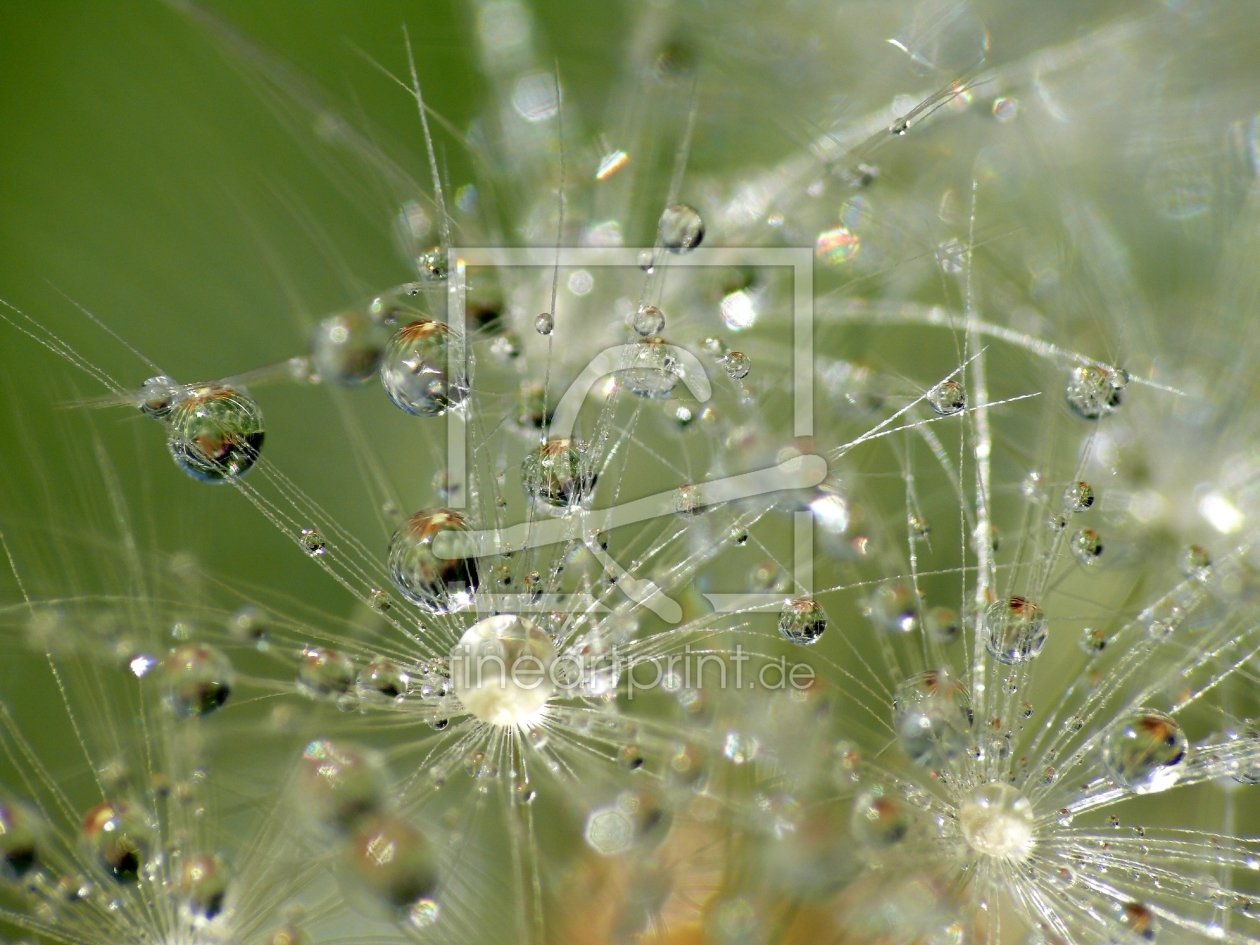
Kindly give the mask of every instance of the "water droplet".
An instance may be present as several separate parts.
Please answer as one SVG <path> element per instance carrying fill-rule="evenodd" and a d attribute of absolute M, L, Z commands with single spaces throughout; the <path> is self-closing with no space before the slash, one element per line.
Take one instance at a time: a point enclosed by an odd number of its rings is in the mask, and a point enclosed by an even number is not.
<path fill-rule="evenodd" d="M 1096 564 L 1104 550 L 1101 538 L 1097 532 L 1091 529 L 1080 529 L 1070 539 L 1070 550 L 1077 561 L 1084 565 L 1089 566 Z"/>
<path fill-rule="evenodd" d="M 1114 723 L 1104 736 L 1102 747 L 1102 762 L 1110 775 L 1120 786 L 1138 794 L 1157 793 L 1173 786 L 1185 770 L 1188 753 L 1188 742 L 1179 725 L 1167 715 L 1151 710 L 1142 710 Z"/>
<path fill-rule="evenodd" d="M 670 346 L 660 337 L 643 338 L 634 347 L 627 367 L 616 373 L 618 384 L 640 397 L 651 399 L 668 398 L 680 379 L 675 370 Z"/>
<path fill-rule="evenodd" d="M 1088 655 L 1092 656 L 1103 651 L 1106 647 L 1108 642 L 1104 631 L 1100 629 L 1087 627 L 1082 630 L 1080 641 L 1080 648 Z"/>
<path fill-rule="evenodd" d="M 2 875 L 11 880 L 23 876 L 40 862 L 43 844 L 43 824 L 36 813 L 24 804 L 6 800 L 0 803 L 0 858 L 3 866 Z"/>
<path fill-rule="evenodd" d="M 417 272 L 421 281 L 428 283 L 439 283 L 445 281 L 448 272 L 447 255 L 440 247 L 434 247 L 418 255 L 416 262 Z"/>
<path fill-rule="evenodd" d="M 1120 916 L 1120 922 L 1126 933 L 1125 939 L 1120 945 L 1130 945 L 1132 943 L 1155 941 L 1158 929 L 1158 925 L 1154 915 L 1149 908 L 1140 903 L 1130 902 L 1123 907 Z"/>
<path fill-rule="evenodd" d="M 699 246 L 705 235 L 705 225 L 699 213 L 689 205 L 677 204 L 667 208 L 661 216 L 658 227 L 659 237 L 664 247 L 669 251 L 676 254 L 687 252 Z"/>
<path fill-rule="evenodd" d="M 945 670 L 930 670 L 910 677 L 898 686 L 893 698 L 893 725 L 902 749 L 914 763 L 938 770 L 962 754 L 971 740 L 972 716 L 968 695 L 961 682 Z"/>
<path fill-rule="evenodd" d="M 409 921 L 414 910 L 423 903 L 431 903 L 439 878 L 436 854 L 428 840 L 418 829 L 400 818 L 390 815 L 378 815 L 362 822 L 340 851 L 340 857 L 351 887 L 380 906 L 388 909 L 396 920 Z"/>
<path fill-rule="evenodd" d="M 676 489 L 673 496 L 673 506 L 675 514 L 683 518 L 692 518 L 709 511 L 709 507 L 704 504 L 702 491 L 698 486 L 687 484 Z"/>
<path fill-rule="evenodd" d="M 985 612 L 984 623 L 986 648 L 995 659 L 1005 664 L 1017 664 L 1032 659 L 1040 653 L 1046 642 L 1048 634 L 1045 617 L 1038 605 L 1023 597 L 1014 597 L 991 604 Z"/>
<path fill-rule="evenodd" d="M 748 357 L 741 352 L 735 351 L 730 351 L 723 360 L 726 373 L 733 379 L 741 379 L 747 376 L 750 370 L 750 361 Z"/>
<path fill-rule="evenodd" d="M 992 115 L 1000 122 L 1008 122 L 1017 117 L 1021 109 L 1021 104 L 1018 98 L 1010 96 L 1002 96 L 994 99 L 992 107 Z"/>
<path fill-rule="evenodd" d="M 203 923 L 213 919 L 221 913 L 228 888 L 228 869 L 223 859 L 217 855 L 196 854 L 184 859 L 177 885 L 179 896 L 197 924 Z"/>
<path fill-rule="evenodd" d="M 450 653 L 451 685 L 464 708 L 482 722 L 498 726 L 526 726 L 535 719 L 557 689 L 549 673 L 557 654 L 553 640 L 532 621 L 518 615 L 496 615 L 479 621 L 468 628 Z"/>
<path fill-rule="evenodd" d="M 577 442 L 567 438 L 553 438 L 526 455 L 521 464 L 521 480 L 526 497 L 530 499 L 536 510 L 549 514 L 564 514 L 581 505 L 594 489 L 594 474 Z"/>
<path fill-rule="evenodd" d="M 882 788 L 876 788 L 865 792 L 856 799 L 851 813 L 851 831 L 858 842 L 867 846 L 884 848 L 894 846 L 909 835 L 913 824 L 911 811 L 903 799 L 887 796 Z"/>
<path fill-rule="evenodd" d="M 260 408 L 245 391 L 228 386 L 210 385 L 193 389 L 187 397 L 174 405 L 167 416 L 169 450 L 178 465 L 193 478 L 208 482 L 226 482 L 240 477 L 252 467 L 257 460 L 264 440 L 263 418 Z"/>
<path fill-rule="evenodd" d="M 297 683 L 300 690 L 313 697 L 335 697 L 349 692 L 355 677 L 355 665 L 350 659 L 333 650 L 317 648 L 309 648 L 302 651 L 297 678 Z"/>
<path fill-rule="evenodd" d="M 652 305 L 644 305 L 635 312 L 632 323 L 634 331 L 644 337 L 659 335 L 665 328 L 665 316 L 658 308 Z"/>
<path fill-rule="evenodd" d="M 82 828 L 84 840 L 102 865 L 120 883 L 133 883 L 139 878 L 148 858 L 155 830 L 152 820 L 143 810 L 126 802 L 116 801 L 98 804 L 85 817 Z"/>
<path fill-rule="evenodd" d="M 1092 507 L 1096 497 L 1092 486 L 1086 482 L 1081 481 L 1070 484 L 1064 491 L 1063 502 L 1065 511 L 1073 513 L 1084 512 Z"/>
<path fill-rule="evenodd" d="M 1032 844 L 1035 818 L 1030 802 L 1012 785 L 1000 783 L 988 783 L 978 787 L 967 796 L 960 805 L 958 814 L 959 826 L 965 840 L 972 850 L 983 855 L 1014 861 L 1022 861 L 1028 854 Z"/>
<path fill-rule="evenodd" d="M 650 250 L 643 250 L 638 254 L 637 263 L 640 269 L 649 275 L 653 273 L 654 269 L 654 253 Z"/>
<path fill-rule="evenodd" d="M 446 324 L 426 319 L 420 319 L 399 329 L 388 342 L 380 368 L 381 383 L 392 402 L 401 409 L 413 415 L 430 417 L 441 416 L 449 409 L 462 403 L 467 392 L 448 383 L 447 369 L 450 332 Z"/>
<path fill-rule="evenodd" d="M 832 756 L 832 780 L 835 785 L 843 789 L 854 786 L 860 782 L 861 776 L 861 759 L 859 751 L 853 743 L 846 741 L 840 741 L 833 747 Z"/>
<path fill-rule="evenodd" d="M 701 346 L 705 353 L 717 360 L 725 358 L 729 352 L 729 348 L 722 339 L 714 337 L 710 337 L 703 340 Z"/>
<path fill-rule="evenodd" d="M 636 770 L 644 766 L 646 759 L 641 747 L 635 744 L 629 744 L 622 747 L 617 754 L 617 760 L 620 766 L 629 770 Z"/>
<path fill-rule="evenodd" d="M 442 531 L 466 532 L 469 528 L 460 513 L 445 509 L 431 509 L 416 513 L 399 526 L 392 537 L 388 548 L 388 564 L 390 577 L 397 589 L 407 598 L 428 612 L 438 614 L 450 613 L 470 607 L 478 586 L 478 569 L 474 558 L 439 559 L 432 550 L 433 539 Z"/>
<path fill-rule="evenodd" d="M 1027 702 L 1023 702 L 1020 706 L 1019 711 L 1020 717 L 1026 720 L 1027 719 L 1031 718 L 1034 710 L 1032 705 Z"/>
<path fill-rule="evenodd" d="M 671 417 L 678 428 L 684 430 L 690 427 L 696 418 L 695 414 L 691 407 L 684 404 L 676 404 L 671 407 L 667 406 L 666 415 Z"/>
<path fill-rule="evenodd" d="M 168 376 L 160 375 L 146 380 L 141 386 L 139 410 L 147 416 L 160 420 L 166 418 L 177 403 L 188 396 L 188 392 Z"/>
<path fill-rule="evenodd" d="M 736 765 L 746 764 L 756 759 L 760 753 L 761 744 L 759 739 L 753 735 L 736 731 L 727 731 L 723 743 L 723 755 Z"/>
<path fill-rule="evenodd" d="M 551 335 L 554 329 L 555 322 L 552 314 L 547 312 L 543 312 L 536 317 L 534 324 L 536 332 L 540 335 L 547 336 Z"/>
<path fill-rule="evenodd" d="M 803 597 L 785 602 L 781 610 L 778 623 L 779 632 L 786 639 L 795 643 L 807 645 L 815 643 L 826 629 L 827 621 L 825 611 L 815 599 L 808 597 Z"/>
<path fill-rule="evenodd" d="M 389 792 L 389 778 L 383 759 L 378 753 L 355 745 L 318 738 L 308 744 L 304 751 L 298 773 L 298 785 L 305 813 L 325 829 L 345 833 L 356 828 L 362 820 L 384 810 Z"/>
<path fill-rule="evenodd" d="M 1077 416 L 1087 420 L 1097 420 L 1114 412 L 1121 405 L 1123 384 L 1116 386 L 1120 379 L 1114 372 L 1099 365 L 1081 365 L 1071 371 L 1065 390 L 1068 405 Z"/>
<path fill-rule="evenodd" d="M 919 601 L 910 587 L 900 582 L 883 585 L 872 594 L 863 609 L 863 613 L 867 616 L 882 630 L 897 633 L 910 633 L 919 629 L 918 607 Z"/>
<path fill-rule="evenodd" d="M 1260 784 L 1260 730 L 1249 722 L 1240 733 L 1238 737 L 1246 743 L 1241 757 L 1237 758 L 1231 767 L 1231 777 L 1238 783 L 1251 785 Z"/>
<path fill-rule="evenodd" d="M 344 385 L 359 384 L 371 379 L 378 371 L 390 334 L 383 319 L 372 317 L 370 306 L 368 312 L 354 310 L 333 315 L 321 321 L 312 332 L 310 346 L 312 368 L 320 380 L 331 381 Z M 392 315 L 393 311 L 379 298 L 378 311 Z"/>
<path fill-rule="evenodd" d="M 234 673 L 226 655 L 207 645 L 186 645 L 174 649 L 162 663 L 163 680 L 167 693 L 168 704 L 175 713 L 182 717 L 207 715 L 223 705 L 230 695 L 234 681 Z"/>
<path fill-rule="evenodd" d="M 941 382 L 929 390 L 927 394 L 927 401 L 934 412 L 941 416 L 948 416 L 956 414 L 964 410 L 966 406 L 966 395 L 965 388 L 958 380 L 951 378 Z"/>
<path fill-rule="evenodd" d="M 1185 549 L 1181 556 L 1179 563 L 1181 573 L 1188 577 L 1200 576 L 1211 566 L 1211 560 L 1207 551 L 1201 546 L 1192 544 Z"/>
<path fill-rule="evenodd" d="M 400 701 L 410 690 L 410 675 L 392 662 L 381 658 L 375 658 L 359 674 L 356 685 L 356 689 L 361 699 L 381 701 Z"/>
<path fill-rule="evenodd" d="M 1061 513 L 1056 513 L 1048 518 L 1046 524 L 1047 529 L 1052 532 L 1061 532 L 1066 528 L 1067 522 L 1067 517 Z"/>
<path fill-rule="evenodd" d="M 839 266 L 851 260 L 858 252 L 860 248 L 859 237 L 843 226 L 818 233 L 815 246 L 815 256 L 827 266 Z"/>
<path fill-rule="evenodd" d="M 326 543 L 321 533 L 315 527 L 302 530 L 299 536 L 299 542 L 303 549 L 308 555 L 315 556 L 326 554 Z"/>
<path fill-rule="evenodd" d="M 384 614 L 391 610 L 393 605 L 388 593 L 380 589 L 374 589 L 369 592 L 368 603 L 372 610 L 380 614 Z"/>
<path fill-rule="evenodd" d="M 939 606 L 930 609 L 924 616 L 925 628 L 930 639 L 937 644 L 946 645 L 953 643 L 961 637 L 961 626 L 957 613 L 951 608 Z"/>

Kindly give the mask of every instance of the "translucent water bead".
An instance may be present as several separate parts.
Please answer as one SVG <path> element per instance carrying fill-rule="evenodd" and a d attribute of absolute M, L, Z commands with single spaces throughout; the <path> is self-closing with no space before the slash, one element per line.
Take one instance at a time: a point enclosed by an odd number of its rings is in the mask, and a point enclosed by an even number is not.
<path fill-rule="evenodd" d="M 642 339 L 634 348 L 627 367 L 616 372 L 618 384 L 638 396 L 650 399 L 668 398 L 680 379 L 669 346 L 662 338 L 654 336 Z"/>
<path fill-rule="evenodd" d="M 852 809 L 850 829 L 855 839 L 867 847 L 884 848 L 893 846 L 908 837 L 913 825 L 912 813 L 904 800 L 887 794 L 882 787 L 876 787 L 860 795 L 855 801 Z"/>
<path fill-rule="evenodd" d="M 161 375 L 146 380 L 141 386 L 139 408 L 144 415 L 157 419 L 163 419 L 168 416 L 175 404 L 187 396 L 187 391 L 170 377 Z"/>
<path fill-rule="evenodd" d="M 1048 634 L 1045 616 L 1038 605 L 1024 597 L 1013 597 L 1008 599 L 997 601 L 986 609 L 984 620 L 986 648 L 995 659 L 1005 664 L 1020 664 L 1039 655 L 1047 640 Z"/>
<path fill-rule="evenodd" d="M 963 385 L 957 380 L 951 378 L 944 381 L 929 390 L 926 396 L 929 405 L 935 413 L 941 416 L 951 416 L 964 410 L 966 406 L 966 394 Z"/>
<path fill-rule="evenodd" d="M 654 305 L 644 305 L 637 310 L 634 316 L 632 325 L 635 332 L 641 336 L 646 337 L 658 335 L 664 330 L 666 321 L 663 313 Z"/>
<path fill-rule="evenodd" d="M 352 831 L 364 820 L 385 810 L 389 787 L 388 773 L 380 755 L 360 746 L 318 738 L 309 744 L 304 751 L 297 777 L 298 793 L 304 809 L 303 813 L 324 829 L 340 833 Z"/>
<path fill-rule="evenodd" d="M 561 514 L 578 505 L 590 494 L 594 486 L 594 471 L 589 469 L 579 443 L 571 438 L 552 438 L 526 455 L 521 464 L 522 488 L 536 510 L 549 514 Z"/>
<path fill-rule="evenodd" d="M 310 341 L 311 363 L 320 380 L 346 385 L 364 383 L 378 372 L 391 332 L 379 318 L 373 316 L 370 311 L 351 310 L 333 315 L 322 320 L 313 330 Z"/>
<path fill-rule="evenodd" d="M 395 405 L 413 415 L 430 417 L 441 416 L 449 409 L 462 403 L 467 391 L 449 384 L 447 371 L 450 330 L 445 324 L 427 319 L 420 319 L 399 329 L 387 343 L 380 367 L 382 386 Z"/>
<path fill-rule="evenodd" d="M 1001 783 L 983 784 L 971 792 L 960 806 L 958 815 L 960 828 L 964 838 L 971 849 L 982 855 L 1018 861 L 1026 857 L 1032 846 L 1034 819 L 1031 803 L 1012 785 Z"/>
<path fill-rule="evenodd" d="M 893 702 L 893 723 L 898 740 L 908 757 L 916 763 L 934 769 L 942 767 L 962 754 L 970 743 L 973 717 L 968 695 L 961 681 L 945 670 L 930 670 L 910 677 L 897 688 Z"/>
<path fill-rule="evenodd" d="M 827 626 L 826 612 L 814 598 L 804 597 L 785 602 L 781 610 L 778 623 L 779 632 L 786 639 L 792 642 L 805 645 L 813 644 L 820 638 Z"/>
<path fill-rule="evenodd" d="M 658 232 L 662 245 L 669 251 L 676 254 L 687 252 L 700 246 L 705 234 L 705 225 L 699 213 L 689 205 L 677 204 L 667 208 L 659 219 Z"/>
<path fill-rule="evenodd" d="M 1081 365 L 1071 371 L 1065 390 L 1066 401 L 1073 413 L 1085 420 L 1097 420 L 1112 413 L 1119 408 L 1122 398 L 1122 393 L 1129 380 L 1127 373 L 1122 370 L 1112 370 L 1099 365 Z"/>
<path fill-rule="evenodd" d="M 1069 545 L 1072 554 L 1082 565 L 1091 566 L 1096 565 L 1104 550 L 1104 546 L 1099 533 L 1091 529 L 1080 529 L 1072 536 Z"/>
<path fill-rule="evenodd" d="M 443 530 L 468 531 L 468 525 L 459 513 L 445 509 L 431 509 L 416 513 L 399 526 L 392 537 L 388 548 L 388 566 L 391 579 L 400 592 L 409 599 L 431 613 L 444 614 L 464 609 L 471 605 L 478 586 L 478 571 L 475 559 L 439 559 L 432 551 L 433 538 Z"/>
<path fill-rule="evenodd" d="M 3 864 L 3 874 L 10 879 L 20 878 L 40 861 L 43 842 L 43 825 L 36 814 L 25 805 L 11 800 L 0 801 L 0 858 Z"/>
<path fill-rule="evenodd" d="M 264 441 L 263 415 L 255 401 L 243 390 L 225 385 L 208 385 L 190 390 L 185 398 L 174 404 L 167 415 L 169 451 L 178 465 L 193 478 L 208 482 L 226 482 L 238 478 L 250 469 L 257 460 Z"/>
<path fill-rule="evenodd" d="M 1121 786 L 1137 794 L 1157 793 L 1172 787 L 1185 771 L 1188 754 L 1188 741 L 1179 725 L 1167 715 L 1151 710 L 1142 710 L 1114 723 L 1105 734 L 1102 747 L 1102 761 L 1110 776 Z"/>
<path fill-rule="evenodd" d="M 482 722 L 497 726 L 524 726 L 535 719 L 557 689 L 551 670 L 556 657 L 556 649 L 549 635 L 531 621 L 519 615 L 503 614 L 484 619 L 470 626 L 450 653 L 451 681 L 455 693 L 465 709 Z"/>
<path fill-rule="evenodd" d="M 125 802 L 116 801 L 99 804 L 86 814 L 82 828 L 83 839 L 104 868 L 119 882 L 130 883 L 137 880 L 148 856 L 155 829 L 151 819 L 146 812 Z"/>
<path fill-rule="evenodd" d="M 197 924 L 205 923 L 215 918 L 222 910 L 228 889 L 228 869 L 224 860 L 218 855 L 197 854 L 186 858 L 180 871 L 177 889 L 180 899 Z"/>
<path fill-rule="evenodd" d="M 234 675 L 230 662 L 222 652 L 206 645 L 187 645 L 174 649 L 163 662 L 162 667 L 168 702 L 172 710 L 181 717 L 200 716 L 211 713 L 226 702 L 232 690 Z"/>
<path fill-rule="evenodd" d="M 395 921 L 413 922 L 413 913 L 430 905 L 439 881 L 438 857 L 434 847 L 423 833 L 403 819 L 389 814 L 366 819 L 348 840 L 340 854 L 343 880 L 350 894 L 364 905 L 382 910 Z"/>
<path fill-rule="evenodd" d="M 1095 491 L 1088 482 L 1078 481 L 1071 484 L 1065 488 L 1063 496 L 1064 509 L 1069 512 L 1077 513 L 1086 511 L 1092 507 L 1096 498 Z"/>

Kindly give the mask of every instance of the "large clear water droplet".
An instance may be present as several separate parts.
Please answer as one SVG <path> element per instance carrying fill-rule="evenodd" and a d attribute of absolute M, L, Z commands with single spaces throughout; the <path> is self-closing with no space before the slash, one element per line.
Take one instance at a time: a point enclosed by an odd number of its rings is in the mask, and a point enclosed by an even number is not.
<path fill-rule="evenodd" d="M 464 401 L 467 391 L 449 384 L 447 371 L 450 330 L 444 323 L 422 319 L 400 328 L 387 343 L 380 368 L 381 383 L 392 401 L 403 410 L 414 415 L 430 417 L 439 416 Z"/>
<path fill-rule="evenodd" d="M 255 401 L 243 390 L 224 385 L 208 385 L 191 390 L 188 396 L 174 405 L 167 414 L 169 451 L 178 465 L 193 478 L 208 482 L 226 482 L 240 477 L 252 467 L 257 460 L 264 440 L 263 414 Z"/>
<path fill-rule="evenodd" d="M 552 515 L 563 514 L 580 505 L 591 493 L 594 487 L 594 474 L 578 442 L 568 438 L 552 438 L 526 455 L 521 464 L 522 487 L 537 511 Z"/>
<path fill-rule="evenodd" d="M 397 529 L 391 539 L 388 551 L 388 564 L 391 580 L 403 595 L 429 612 L 437 614 L 451 613 L 471 606 L 478 586 L 478 571 L 475 559 L 440 559 L 433 552 L 432 541 L 442 531 L 469 531 L 466 522 L 459 513 L 445 509 L 432 509 L 415 513 Z"/>
<path fill-rule="evenodd" d="M 998 601 L 989 606 L 984 615 L 985 644 L 988 651 L 998 661 L 1008 664 L 1019 664 L 1031 659 L 1040 653 L 1048 637 L 1048 631 L 1045 616 L 1038 605 L 1022 596 Z"/>
<path fill-rule="evenodd" d="M 1114 723 L 1105 734 L 1102 747 L 1102 761 L 1110 776 L 1121 786 L 1137 794 L 1157 793 L 1172 787 L 1185 771 L 1188 754 L 1188 741 L 1177 722 L 1165 714 L 1151 710 L 1142 710 Z"/>
<path fill-rule="evenodd" d="M 786 639 L 795 643 L 807 645 L 815 643 L 821 636 L 827 627 L 827 620 L 825 612 L 819 603 L 811 597 L 802 597 L 785 602 L 781 610 L 778 623 L 779 632 Z"/>
<path fill-rule="evenodd" d="M 661 242 L 668 251 L 677 254 L 687 252 L 700 246 L 705 234 L 705 225 L 699 213 L 690 206 L 678 204 L 668 207 L 663 213 L 658 224 L 658 231 Z"/>

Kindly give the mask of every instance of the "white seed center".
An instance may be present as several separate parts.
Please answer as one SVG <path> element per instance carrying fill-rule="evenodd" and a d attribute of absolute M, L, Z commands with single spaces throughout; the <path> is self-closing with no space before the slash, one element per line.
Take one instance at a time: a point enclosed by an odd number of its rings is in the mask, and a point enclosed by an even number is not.
<path fill-rule="evenodd" d="M 451 680 L 455 693 L 465 708 L 481 721 L 498 726 L 521 726 L 532 722 L 555 692 L 551 671 L 557 652 L 549 636 L 530 620 L 517 615 L 497 615 L 482 620 L 468 628 L 451 652 Z"/>
<path fill-rule="evenodd" d="M 971 849 L 982 855 L 1017 860 L 1024 859 L 1033 845 L 1034 818 L 1031 804 L 1015 787 L 1005 784 L 993 783 L 980 786 L 963 801 L 958 814 L 961 831 Z"/>

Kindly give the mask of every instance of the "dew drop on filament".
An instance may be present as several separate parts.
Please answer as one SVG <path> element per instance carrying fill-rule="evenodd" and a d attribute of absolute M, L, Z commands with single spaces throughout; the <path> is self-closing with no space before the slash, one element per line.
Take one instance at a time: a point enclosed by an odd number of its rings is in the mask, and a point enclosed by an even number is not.
<path fill-rule="evenodd" d="M 676 204 L 667 208 L 661 216 L 658 227 L 659 237 L 664 247 L 669 251 L 676 254 L 686 253 L 700 245 L 705 235 L 705 225 L 699 213 L 691 207 L 683 204 Z"/>

